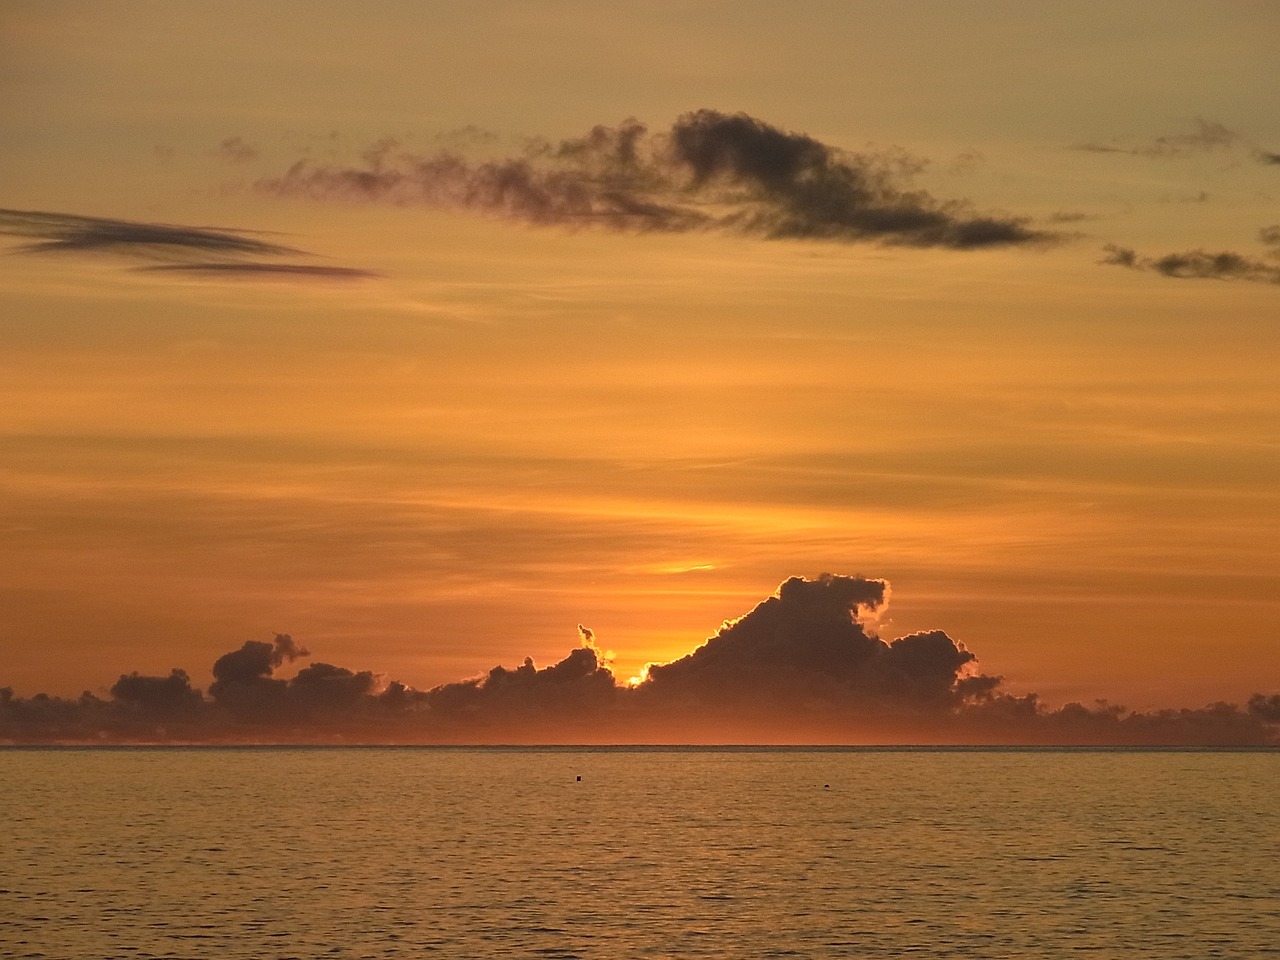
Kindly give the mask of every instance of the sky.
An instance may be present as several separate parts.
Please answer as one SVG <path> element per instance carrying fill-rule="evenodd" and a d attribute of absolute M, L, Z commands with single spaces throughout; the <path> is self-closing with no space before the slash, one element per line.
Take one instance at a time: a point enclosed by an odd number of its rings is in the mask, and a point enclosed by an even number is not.
<path fill-rule="evenodd" d="M 650 664 L 678 661 L 790 582 L 887 584 L 873 600 L 839 606 L 849 644 L 935 634 L 972 656 L 945 675 L 1001 677 L 1001 697 L 1160 711 L 1280 694 L 1280 130 L 1274 50 L 1280 12 L 1271 2 L 1072 3 L 386 3 L 8 2 L 0 15 L 0 585 L 0 683 L 17 697 L 110 698 L 119 677 L 187 671 L 192 689 L 210 690 L 220 657 L 250 644 L 253 679 L 294 677 L 307 661 L 272 653 L 278 634 L 369 682 L 360 695 L 429 690 L 585 650 L 623 686 Z"/>

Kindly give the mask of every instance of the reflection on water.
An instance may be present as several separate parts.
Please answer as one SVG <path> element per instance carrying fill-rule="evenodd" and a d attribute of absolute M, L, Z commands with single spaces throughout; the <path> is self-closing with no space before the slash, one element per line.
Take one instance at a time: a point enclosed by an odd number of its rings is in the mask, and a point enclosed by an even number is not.
<path fill-rule="evenodd" d="M 134 749 L 0 751 L 0 954 L 16 957 L 79 958 L 545 957 L 1013 957 L 1254 958 L 1280 955 L 1280 803 L 1280 755 L 1275 752 L 682 750 L 356 748 L 352 749 Z"/>

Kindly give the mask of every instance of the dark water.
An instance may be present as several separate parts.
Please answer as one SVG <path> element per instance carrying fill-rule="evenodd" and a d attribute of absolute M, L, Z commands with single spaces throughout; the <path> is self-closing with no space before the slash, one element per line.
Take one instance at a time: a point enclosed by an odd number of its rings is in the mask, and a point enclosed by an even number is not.
<path fill-rule="evenodd" d="M 86 958 L 567 957 L 979 957 L 1258 958 L 1280 956 L 1280 753 L 1186 752 L 671 750 L 208 749 L 0 750 L 0 956 Z"/>

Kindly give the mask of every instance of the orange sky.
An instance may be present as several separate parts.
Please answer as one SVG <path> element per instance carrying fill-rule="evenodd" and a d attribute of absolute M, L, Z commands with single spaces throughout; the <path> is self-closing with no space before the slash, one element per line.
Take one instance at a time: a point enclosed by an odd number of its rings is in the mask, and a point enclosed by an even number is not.
<path fill-rule="evenodd" d="M 1274 112 L 1276 9 L 1262 3 L 1074 4 L 1053 13 L 1021 4 L 804 4 L 383 4 L 112 4 L 15 3 L 0 11 L 0 208 L 228 229 L 311 253 L 305 263 L 376 273 L 356 280 L 133 270 L 152 262 L 114 252 L 25 254 L 12 234 L 0 263 L 0 686 L 65 695 L 108 689 L 120 673 L 186 667 L 199 687 L 221 651 L 287 631 L 326 660 L 427 687 L 523 660 L 558 661 L 588 624 L 622 676 L 685 653 L 794 575 L 859 574 L 893 583 L 879 629 L 886 638 L 938 627 L 977 653 L 983 669 L 1052 701 L 1110 699 L 1137 708 L 1199 704 L 1280 690 L 1280 448 L 1280 259 L 1280 125 Z M 928 161 L 901 186 L 1054 234 L 1054 242 L 968 250 L 861 239 L 772 239 L 717 229 L 667 234 L 537 225 L 487 211 L 328 196 L 280 197 L 260 186 L 305 158 L 315 167 L 372 169 L 361 154 L 382 137 L 398 138 L 391 156 L 526 156 L 530 137 L 554 143 L 636 116 L 657 136 L 697 108 L 740 112 L 855 155 Z M 1159 257 L 1194 250 L 1237 252 L 1253 270 L 1192 279 L 1161 274 Z M 1107 243 L 1134 250 L 1133 269 L 1104 264 Z"/>

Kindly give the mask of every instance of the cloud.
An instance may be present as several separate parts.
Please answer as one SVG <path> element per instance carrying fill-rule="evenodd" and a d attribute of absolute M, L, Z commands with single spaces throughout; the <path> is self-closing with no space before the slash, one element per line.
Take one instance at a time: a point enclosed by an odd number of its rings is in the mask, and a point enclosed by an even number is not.
<path fill-rule="evenodd" d="M 212 669 L 214 681 L 208 690 L 215 703 L 241 716 L 252 717 L 270 716 L 280 713 L 288 686 L 287 682 L 272 676 L 274 669 L 285 663 L 308 655 L 308 651 L 297 646 L 289 635 L 277 634 L 272 643 L 257 641 L 246 641 L 240 649 L 227 653 L 215 661 Z"/>
<path fill-rule="evenodd" d="M 234 277 L 270 279 L 336 280 L 343 281 L 379 278 L 383 275 L 372 271 L 356 268 L 286 263 L 192 263 L 188 264 L 167 264 L 136 267 L 137 271 L 158 272 L 195 276 Z"/>
<path fill-rule="evenodd" d="M 190 227 L 34 211 L 0 210 L 0 234 L 35 238 L 30 242 L 17 248 L 21 253 L 113 252 L 152 258 L 162 258 L 194 252 L 232 256 L 297 254 L 302 251 L 246 236 L 247 231 Z"/>
<path fill-rule="evenodd" d="M 651 135 L 645 125 L 631 118 L 614 127 L 599 125 L 582 137 L 557 143 L 534 142 L 519 156 L 482 161 L 447 151 L 425 156 L 401 151 L 394 140 L 379 141 L 364 153 L 362 166 L 320 165 L 301 159 L 279 176 L 258 180 L 257 190 L 275 196 L 464 208 L 541 225 L 593 226 L 630 232 L 715 230 L 776 239 L 811 239 L 838 242 L 876 241 L 889 244 L 967 249 L 1044 242 L 1052 235 L 1031 229 L 1022 218 L 974 214 L 962 201 L 942 201 L 909 186 L 921 163 L 898 153 L 858 154 L 840 150 L 803 134 L 788 132 L 743 113 L 731 114 L 705 109 L 683 115 L 664 133 Z"/>
<path fill-rule="evenodd" d="M 191 688 L 189 675 L 184 671 L 175 667 L 167 677 L 142 676 L 136 672 L 121 676 L 110 692 L 113 698 L 123 704 L 135 706 L 142 713 L 166 716 L 191 713 L 204 703 L 200 691 Z"/>
<path fill-rule="evenodd" d="M 258 158 L 258 150 L 241 137 L 236 136 L 222 140 L 215 152 L 218 157 L 230 163 L 245 163 Z"/>
<path fill-rule="evenodd" d="M 1122 145 L 1113 142 L 1108 144 L 1093 142 L 1077 144 L 1074 149 L 1087 152 L 1123 154 L 1156 159 L 1183 159 L 1199 154 L 1224 151 L 1239 147 L 1246 149 L 1255 161 L 1264 165 L 1280 163 L 1280 155 L 1256 146 L 1218 121 L 1195 117 L 1188 131 L 1163 135 L 1135 144 Z"/>
<path fill-rule="evenodd" d="M 1214 253 L 1198 250 L 1168 254 L 1158 257 L 1141 256 L 1134 249 L 1115 245 L 1108 245 L 1104 248 L 1106 255 L 1100 263 L 1138 270 L 1153 271 L 1167 277 L 1182 279 L 1240 280 L 1254 282 L 1280 284 L 1280 267 L 1230 251 Z"/>
<path fill-rule="evenodd" d="M 307 255 L 304 251 L 260 239 L 253 231 L 151 223 L 38 211 L 23 211 L 0 209 L 0 235 L 29 238 L 14 251 L 31 255 L 71 255 L 103 252 L 154 262 L 132 268 L 136 270 L 214 277 L 285 278 L 299 280 L 351 280 L 377 277 L 376 272 L 346 267 L 282 262 L 273 258 Z"/>
<path fill-rule="evenodd" d="M 1256 693 L 1243 708 L 1231 703 L 1139 713 L 1105 702 L 1048 709 L 1035 693 L 1017 697 L 1003 690 L 1003 678 L 978 671 L 976 655 L 939 629 L 883 641 L 868 627 L 887 602 L 890 587 L 882 580 L 825 574 L 813 580 L 793 577 L 744 616 L 729 622 L 690 654 L 664 664 L 651 664 L 646 678 L 635 686 L 618 683 L 588 628 L 579 626 L 580 645 L 551 666 L 539 668 L 529 657 L 514 669 L 498 666 L 479 676 L 422 690 L 336 665 L 314 662 L 287 679 L 276 674 L 281 667 L 309 654 L 288 635 L 276 634 L 272 642 L 250 641 L 216 659 L 208 698 L 192 687 L 187 673 L 175 668 L 168 676 L 120 675 L 107 701 L 87 693 L 74 701 L 38 694 L 26 699 L 0 688 L 0 742 L 139 742 L 604 743 L 701 742 L 1061 744 L 1280 744 L 1280 693 Z"/>

